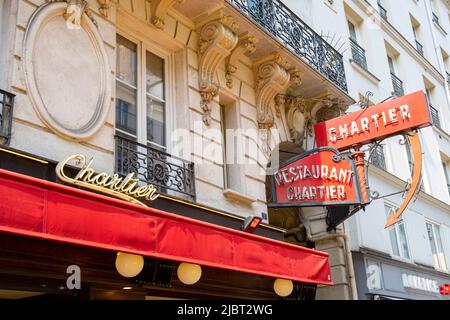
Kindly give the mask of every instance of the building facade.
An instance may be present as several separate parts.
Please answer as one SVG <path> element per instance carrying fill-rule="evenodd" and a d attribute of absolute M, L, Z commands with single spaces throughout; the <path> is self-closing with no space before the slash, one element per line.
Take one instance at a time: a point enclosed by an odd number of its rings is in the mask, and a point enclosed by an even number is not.
<path fill-rule="evenodd" d="M 332 267 L 325 251 L 339 250 L 344 238 L 326 235 L 323 212 L 307 211 L 301 216 L 308 226 L 307 232 L 296 211 L 270 212 L 267 208 L 266 169 L 314 145 L 309 130 L 314 123 L 340 114 L 355 101 L 348 95 L 342 56 L 322 37 L 280 2 L 250 1 L 66 1 L 1 1 L 1 68 L 0 85 L 2 89 L 2 179 L 4 202 L 2 228 L 3 242 L 2 295 L 28 296 L 66 293 L 61 281 L 67 278 L 64 266 L 73 264 L 80 267 L 87 291 L 78 296 L 92 298 L 212 297 L 233 298 L 275 298 L 273 277 L 294 280 L 289 296 L 295 299 L 321 298 L 334 277 L 336 285 L 348 285 L 340 266 Z M 114 205 L 93 194 L 102 191 L 133 201 L 128 195 L 142 195 L 154 187 L 160 195 L 155 201 L 141 200 L 150 207 L 139 219 L 155 219 L 147 223 L 113 222 L 106 216 L 98 225 L 93 222 Z M 146 257 L 145 271 L 130 284 L 114 270 L 115 251 Z M 193 287 L 183 286 L 173 261 L 202 265 L 203 280 Z M 35 193 L 26 191 L 20 204 L 38 202 L 44 205 L 25 209 L 13 204 L 8 194 L 18 194 L 27 183 L 40 190 L 38 200 L 27 199 Z M 167 238 L 173 218 L 188 227 L 184 233 L 180 226 L 168 245 L 152 247 L 158 237 Z M 242 230 L 248 217 L 259 217 L 263 222 L 256 230 L 257 238 L 249 237 Z M 51 215 L 58 201 L 63 205 L 77 203 L 77 214 Z M 148 227 L 155 240 L 151 241 L 133 228 Z M 118 186 L 112 182 L 130 175 L 135 182 Z M 74 182 L 79 176 L 71 175 L 84 164 L 83 183 Z M 295 267 L 305 254 L 312 264 Z M 99 209 L 91 212 L 85 198 L 94 201 Z M 249 248 L 242 258 L 236 258 L 247 241 Z M 302 274 L 281 276 L 276 269 Z M 127 206 L 123 219 L 134 215 Z M 63 197 L 64 192 L 77 197 L 74 201 Z M 285 29 L 279 33 L 276 26 L 285 23 Z M 51 194 L 60 200 L 52 200 L 43 194 Z M 48 252 L 58 252 L 59 262 L 54 261 L 55 255 Z M 33 219 L 46 222 L 33 226 Z M 256 248 L 270 244 L 277 248 Z M 267 10 L 277 13 L 274 20 Z M 145 189 L 132 189 L 138 185 Z"/>
<path fill-rule="evenodd" d="M 361 299 L 385 296 L 395 298 L 440 297 L 435 287 L 448 280 L 450 196 L 445 172 L 449 172 L 450 138 L 446 132 L 450 130 L 449 43 L 445 29 L 450 30 L 448 2 L 439 0 L 368 1 L 342 1 L 194 0 L 42 1 L 6 0 L 0 2 L 0 85 L 2 100 L 1 134 L 1 169 L 61 184 L 55 172 L 58 163 L 76 153 L 92 159 L 92 170 L 124 176 L 133 172 L 141 184 L 153 184 L 162 196 L 148 206 L 193 220 L 205 222 L 239 232 L 247 216 L 263 219 L 255 234 L 279 242 L 289 243 L 289 249 L 311 255 L 311 248 L 328 253 L 333 285 L 309 275 L 298 281 L 290 297 L 296 299 Z M 383 230 L 387 212 L 401 204 L 402 194 L 411 176 L 408 148 L 397 137 L 386 140 L 372 153 L 369 180 L 374 202 L 335 230 L 328 231 L 326 208 L 268 209 L 267 204 L 271 199 L 266 174 L 279 163 L 315 146 L 312 125 L 359 108 L 369 90 L 373 94 L 365 101 L 369 104 L 420 90 L 427 92 L 435 126 L 420 131 L 424 152 L 423 188 L 395 229 Z M 8 278 L 0 288 L 26 295 L 27 284 L 15 282 L 16 277 L 26 275 L 35 292 L 62 294 L 57 288 L 67 275 L 61 269 L 72 261 L 63 254 L 58 268 L 48 275 L 32 257 L 38 252 L 51 261 L 54 257 L 43 252 L 73 253 L 82 268 L 103 274 L 99 279 L 88 272 L 85 280 L 92 288 L 80 296 L 90 298 L 220 297 L 231 298 L 274 298 L 272 274 L 262 271 L 229 273 L 230 267 L 204 265 L 205 280 L 187 290 L 174 275 L 154 285 L 145 280 L 137 290 L 123 291 L 131 285 L 92 256 L 114 262 L 111 252 L 38 240 L 6 233 L 1 250 L 5 255 L 0 272 Z M 33 268 L 12 272 L 16 263 L 35 262 L 39 280 L 29 276 Z M 389 287 L 390 279 L 400 276 L 403 286 Z M 416 296 L 419 278 L 428 282 Z M 164 262 L 162 266 L 174 274 L 174 264 Z"/>

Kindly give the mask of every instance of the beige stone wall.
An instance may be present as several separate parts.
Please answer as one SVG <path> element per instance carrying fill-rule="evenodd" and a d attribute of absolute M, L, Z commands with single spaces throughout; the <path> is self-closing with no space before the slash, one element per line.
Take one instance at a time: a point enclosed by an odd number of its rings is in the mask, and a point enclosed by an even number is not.
<path fill-rule="evenodd" d="M 18 0 L 16 21 L 14 32 L 14 41 L 12 54 L 12 62 L 9 67 L 11 72 L 10 89 L 16 96 L 13 122 L 11 147 L 54 160 L 58 161 L 69 155 L 76 153 L 81 153 L 91 156 L 95 156 L 98 170 L 113 171 L 113 163 L 114 101 L 109 102 L 111 106 L 106 121 L 98 132 L 90 139 L 81 143 L 70 141 L 59 136 L 49 129 L 38 116 L 31 104 L 29 93 L 25 80 L 23 60 L 23 50 L 25 33 L 32 14 L 41 6 L 46 3 L 42 0 L 34 0 L 28 1 Z M 111 67 L 113 72 L 115 67 L 115 19 L 114 10 L 112 10 L 108 20 L 97 12 L 98 6 L 92 4 L 93 13 L 98 24 L 98 29 L 104 41 Z M 96 0 L 91 3 L 96 4 Z"/>
<path fill-rule="evenodd" d="M 98 30 L 103 40 L 111 69 L 112 97 L 107 118 L 98 132 L 86 141 L 78 142 L 67 139 L 57 134 L 42 121 L 32 105 L 24 74 L 23 50 L 25 33 L 31 17 L 38 8 L 46 3 L 44 0 L 18 0 L 12 55 L 10 90 L 17 95 L 13 123 L 11 147 L 58 161 L 71 154 L 80 153 L 96 158 L 95 165 L 97 170 L 110 172 L 114 171 L 114 151 L 115 83 L 115 35 L 118 30 L 131 31 L 143 39 L 157 43 L 173 53 L 173 61 L 175 92 L 172 105 L 175 124 L 171 127 L 188 129 L 193 137 L 201 140 L 204 146 L 210 146 L 212 138 L 217 150 L 222 150 L 222 140 L 207 133 L 212 129 L 220 130 L 221 118 L 219 101 L 223 95 L 230 98 L 236 103 L 239 115 L 239 121 L 248 149 L 258 150 L 257 154 L 246 151 L 247 163 L 243 165 L 240 176 L 240 186 L 239 195 L 252 200 L 240 201 L 240 197 L 228 198 L 224 195 L 223 160 L 221 151 L 212 155 L 193 148 L 189 160 L 195 161 L 197 202 L 234 213 L 242 216 L 257 215 L 267 211 L 265 195 L 265 178 L 263 174 L 267 159 L 254 137 L 245 134 L 246 129 L 258 130 L 254 72 L 252 60 L 244 56 L 237 64 L 237 71 L 233 76 L 233 88 L 226 87 L 225 71 L 226 67 L 224 61 L 218 68 L 215 79 L 220 85 L 219 93 L 212 102 L 212 121 L 210 127 L 202 123 L 201 97 L 199 91 L 199 69 L 198 36 L 195 22 L 170 9 L 165 18 L 165 25 L 163 31 L 151 24 L 150 3 L 144 0 L 120 0 L 116 3 L 112 2 L 107 17 L 100 13 L 97 1 L 89 0 L 89 7 L 98 25 Z M 288 135 L 284 130 L 285 125 L 277 117 L 274 129 L 281 129 L 280 136 L 272 137 L 272 149 L 280 139 L 285 139 Z M 79 106 L 82 113 L 85 106 Z"/>

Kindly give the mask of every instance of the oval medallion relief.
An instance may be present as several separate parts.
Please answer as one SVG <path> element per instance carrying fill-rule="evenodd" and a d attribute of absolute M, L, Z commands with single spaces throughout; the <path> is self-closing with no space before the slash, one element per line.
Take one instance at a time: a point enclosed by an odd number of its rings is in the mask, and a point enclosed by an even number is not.
<path fill-rule="evenodd" d="M 29 95 L 33 105 L 41 120 L 57 134 L 67 139 L 81 141 L 89 139 L 100 129 L 106 119 L 111 102 L 111 83 L 110 78 L 111 72 L 102 38 L 92 21 L 84 13 L 81 17 L 81 29 L 71 29 L 67 27 L 64 16 L 67 6 L 67 2 L 46 4 L 38 9 L 31 18 L 26 31 L 24 47 L 24 63 L 25 77 Z"/>

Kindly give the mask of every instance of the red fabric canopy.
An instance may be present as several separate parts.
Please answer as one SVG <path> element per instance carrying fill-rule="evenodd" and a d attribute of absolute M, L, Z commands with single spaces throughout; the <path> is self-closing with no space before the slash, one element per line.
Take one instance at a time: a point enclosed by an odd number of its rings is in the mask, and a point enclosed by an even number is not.
<path fill-rule="evenodd" d="M 3 170 L 0 170 L 0 232 L 4 232 L 123 252 L 127 252 L 151 257 L 184 262 L 277 278 L 282 278 L 300 282 L 331 285 L 331 273 L 327 254 L 317 251 L 191 219 L 151 208 L 146 208 L 113 198 Z"/>

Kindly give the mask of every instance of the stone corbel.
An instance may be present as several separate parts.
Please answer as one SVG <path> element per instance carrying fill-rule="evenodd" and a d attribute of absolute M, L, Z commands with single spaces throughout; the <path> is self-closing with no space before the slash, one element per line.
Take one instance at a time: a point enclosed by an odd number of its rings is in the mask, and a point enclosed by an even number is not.
<path fill-rule="evenodd" d="M 315 101 L 311 107 L 311 126 L 319 122 L 326 121 L 340 116 L 346 111 L 347 107 L 341 103 L 338 98 L 333 97 L 329 94 L 315 99 Z"/>
<path fill-rule="evenodd" d="M 274 123 L 274 118 L 271 111 L 276 96 L 288 88 L 290 81 L 290 73 L 287 71 L 289 66 L 286 60 L 278 54 L 273 54 L 255 65 L 257 116 L 262 150 L 266 155 L 270 155 L 270 130 Z"/>
<path fill-rule="evenodd" d="M 237 70 L 237 63 L 240 58 L 244 55 L 253 53 L 256 49 L 256 44 L 259 40 L 255 37 L 251 35 L 250 36 L 247 32 L 239 36 L 239 41 L 236 47 L 231 54 L 228 61 L 226 68 L 226 81 L 227 87 L 231 89 L 233 85 L 232 80 L 232 76 Z"/>
<path fill-rule="evenodd" d="M 308 130 L 308 125 L 310 121 L 310 109 L 311 103 L 306 99 L 300 96 L 295 97 L 287 97 L 285 107 L 286 105 L 286 119 L 290 135 L 293 142 L 298 145 L 302 146 L 306 135 Z"/>
<path fill-rule="evenodd" d="M 209 126 L 211 121 L 211 108 L 210 103 L 218 93 L 219 85 L 213 80 L 218 67 L 237 45 L 238 41 L 238 37 L 236 33 L 238 26 L 234 21 L 231 16 L 224 15 L 223 12 L 219 12 L 218 17 L 202 25 L 199 29 L 199 86 L 201 98 L 201 107 L 204 113 L 203 118 L 204 123 Z"/>
<path fill-rule="evenodd" d="M 181 4 L 185 2 L 185 0 L 152 0 L 151 3 L 151 12 L 152 14 L 151 23 L 160 29 L 164 29 L 165 23 L 165 17 L 167 13 L 168 10 L 176 3 L 177 3 Z"/>

